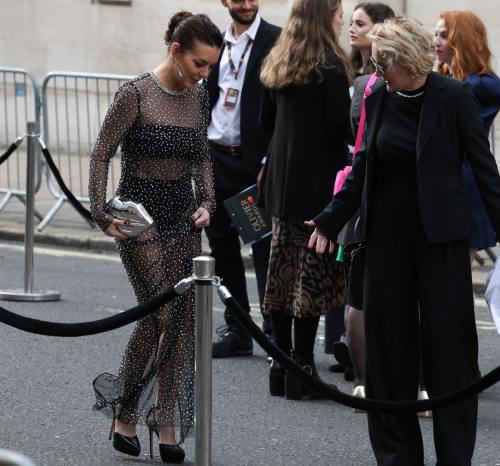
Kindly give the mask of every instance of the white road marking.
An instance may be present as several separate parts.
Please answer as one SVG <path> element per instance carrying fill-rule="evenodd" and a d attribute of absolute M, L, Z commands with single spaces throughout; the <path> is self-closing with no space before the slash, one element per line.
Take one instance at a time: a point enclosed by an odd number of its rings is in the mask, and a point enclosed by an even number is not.
<path fill-rule="evenodd" d="M 117 254 L 107 254 L 89 253 L 77 251 L 58 249 L 46 248 L 36 246 L 38 247 L 34 247 L 34 253 L 41 255 L 59 257 L 64 257 L 102 260 L 116 262 L 121 262 L 121 261 Z M 23 247 L 25 246 L 2 243 L 0 243 L 0 248 L 18 252 L 24 252 L 25 248 Z"/>
<path fill-rule="evenodd" d="M 100 260 L 116 262 L 121 262 L 121 261 L 117 253 L 102 253 L 104 254 L 97 253 L 57 249 L 47 248 L 36 246 L 34 248 L 34 253 L 47 256 L 62 257 L 70 257 L 88 259 Z M 4 249 L 19 252 L 24 252 L 25 249 L 23 245 L 19 245 L 0 242 L 0 249 Z M 245 277 L 255 279 L 255 272 L 251 271 L 245 271 Z"/>

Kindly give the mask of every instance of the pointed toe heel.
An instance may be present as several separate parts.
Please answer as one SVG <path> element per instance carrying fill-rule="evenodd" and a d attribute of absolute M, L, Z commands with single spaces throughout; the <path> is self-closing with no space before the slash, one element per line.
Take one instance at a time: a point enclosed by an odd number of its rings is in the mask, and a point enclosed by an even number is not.
<path fill-rule="evenodd" d="M 430 410 L 426 411 L 417 413 L 417 416 L 420 418 L 432 418 L 433 416 L 432 411 Z M 418 401 L 424 400 L 428 400 L 429 398 L 427 391 L 420 391 L 418 397 Z"/>
<path fill-rule="evenodd" d="M 366 399 L 365 387 L 361 385 L 355 387 L 352 393 L 352 396 L 355 397 L 359 398 Z M 366 413 L 366 411 L 360 409 L 354 408 L 353 407 L 353 412 L 356 413 Z"/>
<path fill-rule="evenodd" d="M 133 437 L 128 437 L 116 432 L 115 433 L 116 419 L 114 416 L 109 436 L 109 439 L 113 441 L 112 444 L 115 450 L 128 455 L 136 457 L 140 455 L 141 450 L 140 443 L 138 439 L 137 435 Z"/>
<path fill-rule="evenodd" d="M 162 462 L 169 463 L 180 463 L 184 461 L 185 455 L 185 451 L 177 444 L 173 445 L 169 444 L 163 444 L 159 443 L 159 451 Z M 154 449 L 153 434 L 156 434 L 159 442 L 160 435 L 158 430 L 153 426 L 156 422 L 154 413 L 163 409 L 171 410 L 171 408 L 166 408 L 152 407 L 147 416 L 147 424 L 149 429 L 150 441 L 150 458 L 154 458 Z"/>
<path fill-rule="evenodd" d="M 160 456 L 163 462 L 170 463 L 180 463 L 184 461 L 185 457 L 185 452 L 178 444 L 174 445 L 166 444 L 160 444 Z"/>

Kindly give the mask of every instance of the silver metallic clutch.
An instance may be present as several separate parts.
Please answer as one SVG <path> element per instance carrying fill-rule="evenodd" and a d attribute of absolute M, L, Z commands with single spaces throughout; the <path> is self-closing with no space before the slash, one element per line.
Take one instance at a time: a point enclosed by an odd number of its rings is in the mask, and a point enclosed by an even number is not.
<path fill-rule="evenodd" d="M 120 226 L 120 229 L 126 234 L 130 236 L 136 236 L 138 235 L 150 227 L 155 222 L 152 218 L 141 204 L 115 196 L 111 200 L 109 204 L 110 206 L 110 212 L 114 217 L 128 219 L 131 221 L 131 225 Z"/>

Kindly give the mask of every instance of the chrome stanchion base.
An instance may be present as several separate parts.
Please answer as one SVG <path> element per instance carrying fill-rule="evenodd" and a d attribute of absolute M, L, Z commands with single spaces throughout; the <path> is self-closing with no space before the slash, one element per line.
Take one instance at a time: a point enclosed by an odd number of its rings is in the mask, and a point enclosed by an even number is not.
<path fill-rule="evenodd" d="M 28 293 L 21 289 L 10 289 L 6 290 L 0 291 L 0 300 L 9 301 L 36 302 L 53 301 L 57 301 L 61 299 L 61 293 L 57 291 L 37 291 L 30 293 Z"/>

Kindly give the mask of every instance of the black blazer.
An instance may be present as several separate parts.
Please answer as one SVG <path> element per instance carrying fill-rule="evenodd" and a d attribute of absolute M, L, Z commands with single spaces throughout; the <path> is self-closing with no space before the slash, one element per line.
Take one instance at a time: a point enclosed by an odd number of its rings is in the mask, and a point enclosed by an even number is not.
<path fill-rule="evenodd" d="M 429 243 L 441 243 L 470 237 L 476 230 L 475 220 L 462 176 L 462 167 L 464 156 L 470 161 L 482 199 L 496 234 L 500 238 L 500 177 L 495 160 L 490 151 L 489 142 L 484 133 L 484 125 L 477 100 L 473 94 L 469 84 L 441 76 L 434 72 L 428 75 L 417 140 L 417 189 L 422 222 Z M 314 220 L 329 238 L 335 239 L 344 225 L 361 205 L 360 219 L 357 228 L 357 236 L 360 241 L 370 240 L 366 230 L 367 218 L 370 213 L 370 197 L 375 181 L 376 157 L 376 137 L 384 109 L 387 92 L 384 80 L 379 80 L 373 87 L 372 94 L 365 99 L 366 113 L 366 125 L 364 135 L 365 147 L 358 152 L 353 164 L 353 170 L 347 178 L 343 188 L 333 199 L 327 208 Z"/>
<path fill-rule="evenodd" d="M 271 136 L 260 129 L 258 121 L 261 103 L 263 88 L 260 78 L 260 74 L 262 62 L 273 46 L 281 31 L 279 27 L 269 24 L 261 18 L 261 22 L 251 49 L 247 64 L 241 96 L 241 144 L 243 156 L 248 173 L 256 179 L 261 168 L 262 159 L 266 155 Z M 210 73 L 207 84 L 210 100 L 210 115 L 219 98 L 219 89 L 218 85 L 220 61 L 223 53 L 227 53 L 227 48 L 223 47 L 217 64 Z"/>
<path fill-rule="evenodd" d="M 273 215 L 281 217 L 295 217 L 307 219 L 320 213 L 330 202 L 337 172 L 345 167 L 348 151 L 345 141 L 351 134 L 349 119 L 350 100 L 348 79 L 343 64 L 333 52 L 326 52 L 326 67 L 321 68 L 322 80 L 314 73 L 309 83 L 300 86 L 290 85 L 280 89 L 265 89 L 262 103 L 260 121 L 262 129 L 274 133 L 270 146 L 261 182 L 261 193 L 259 204 L 264 200 L 266 209 Z"/>

